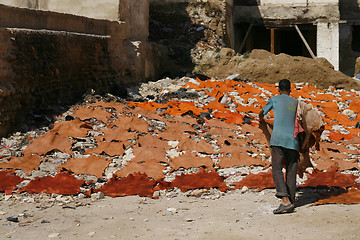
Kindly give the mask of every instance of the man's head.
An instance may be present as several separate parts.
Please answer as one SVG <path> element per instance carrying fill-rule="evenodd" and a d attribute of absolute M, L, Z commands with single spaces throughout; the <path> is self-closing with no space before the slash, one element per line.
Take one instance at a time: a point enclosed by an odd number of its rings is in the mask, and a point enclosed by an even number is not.
<path fill-rule="evenodd" d="M 291 90 L 291 84 L 289 80 L 287 79 L 282 79 L 281 81 L 280 79 L 279 86 L 279 92 L 283 94 L 283 93 L 286 94 L 290 94 Z"/>

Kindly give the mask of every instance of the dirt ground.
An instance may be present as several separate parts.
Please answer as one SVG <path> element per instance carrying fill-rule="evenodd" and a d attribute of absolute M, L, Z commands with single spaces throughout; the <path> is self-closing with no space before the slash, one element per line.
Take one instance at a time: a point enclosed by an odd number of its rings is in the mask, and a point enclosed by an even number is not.
<path fill-rule="evenodd" d="M 56 205 L 45 209 L 39 208 L 38 204 L 20 203 L 13 205 L 3 201 L 0 205 L 0 239 L 159 239 L 251 239 L 357 239 L 360 234 L 359 224 L 360 218 L 360 209 L 358 205 L 332 205 L 312 206 L 313 196 L 312 191 L 305 189 L 300 195 L 295 212 L 290 214 L 274 215 L 271 210 L 278 206 L 279 202 L 274 196 L 274 190 L 265 190 L 261 192 L 251 192 L 241 193 L 240 190 L 227 193 L 217 199 L 189 197 L 181 194 L 171 197 L 161 196 L 158 200 L 134 196 L 118 198 L 106 198 L 92 203 L 89 199 L 83 199 L 84 206 L 73 208 L 66 208 Z M 5 219 L 11 215 L 15 216 L 19 214 L 24 217 L 19 217 L 20 223 L 11 223 Z M 21 214 L 25 214 L 26 218 Z"/>

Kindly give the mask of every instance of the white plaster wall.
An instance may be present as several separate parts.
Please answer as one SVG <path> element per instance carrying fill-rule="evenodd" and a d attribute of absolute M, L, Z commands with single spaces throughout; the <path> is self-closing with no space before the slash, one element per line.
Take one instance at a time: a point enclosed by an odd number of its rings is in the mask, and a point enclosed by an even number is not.
<path fill-rule="evenodd" d="M 336 4 L 340 1 L 338 0 L 260 0 L 260 4 L 269 4 L 294 5 L 299 5 L 316 4 Z"/>
<path fill-rule="evenodd" d="M 327 59 L 334 67 L 335 70 L 339 70 L 339 59 L 340 55 L 339 46 L 340 48 L 339 39 L 339 23 L 337 22 L 330 23 L 324 22 L 318 22 L 317 25 L 317 57 L 323 57 Z"/>
<path fill-rule="evenodd" d="M 42 6 L 42 9 L 52 11 L 64 13 L 68 13 L 76 15 L 85 16 L 90 18 L 101 19 L 114 20 L 112 21 L 118 20 L 119 4 L 119 0 L 46 0 Z"/>
<path fill-rule="evenodd" d="M 11 6 L 26 8 L 30 8 L 51 11 L 55 12 L 73 14 L 75 15 L 98 19 L 103 19 L 115 21 L 118 20 L 119 10 L 119 0 L 0 0 L 0 4 Z"/>

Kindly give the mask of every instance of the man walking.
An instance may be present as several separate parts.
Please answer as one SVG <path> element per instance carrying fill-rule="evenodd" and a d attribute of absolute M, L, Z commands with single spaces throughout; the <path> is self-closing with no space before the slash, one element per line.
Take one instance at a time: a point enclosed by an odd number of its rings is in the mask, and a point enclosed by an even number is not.
<path fill-rule="evenodd" d="M 276 197 L 281 198 L 281 203 L 279 207 L 273 211 L 274 214 L 278 214 L 292 212 L 294 208 L 295 195 L 296 189 L 296 181 L 297 165 L 299 146 L 298 139 L 293 137 L 295 128 L 295 123 L 297 104 L 298 103 L 296 99 L 290 96 L 291 88 L 290 80 L 282 79 L 279 83 L 279 95 L 271 98 L 266 105 L 260 112 L 259 117 L 260 121 L 264 121 L 264 117 L 270 110 L 274 110 L 274 124 L 270 142 L 272 158 L 272 171 L 273 178 L 276 188 Z M 284 175 L 282 171 L 282 167 L 285 160 L 286 172 L 286 180 L 284 180 Z"/>

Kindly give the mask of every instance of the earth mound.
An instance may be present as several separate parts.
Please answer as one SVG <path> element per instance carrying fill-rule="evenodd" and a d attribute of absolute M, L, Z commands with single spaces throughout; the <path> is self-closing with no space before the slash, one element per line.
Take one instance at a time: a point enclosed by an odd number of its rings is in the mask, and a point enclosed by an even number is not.
<path fill-rule="evenodd" d="M 245 54 L 242 56 L 237 55 L 234 50 L 227 48 L 222 48 L 217 55 L 215 54 L 209 55 L 198 60 L 198 69 L 203 74 L 213 77 L 224 78 L 235 73 L 239 74 L 240 78 L 262 83 L 276 83 L 283 78 L 287 78 L 293 83 L 308 83 L 320 89 L 326 89 L 333 85 L 336 89 L 356 90 L 360 90 L 360 82 L 338 71 L 334 70 L 332 65 L 324 58 L 313 59 L 299 56 L 291 56 L 283 53 L 276 55 L 265 50 L 255 49 L 249 54 Z M 204 68 L 205 64 L 208 67 Z M 206 54 L 201 55 L 206 56 Z"/>

